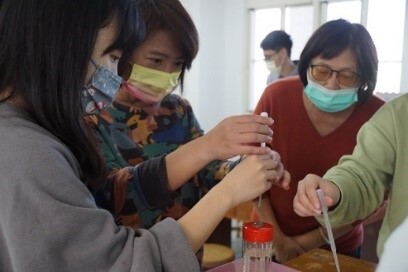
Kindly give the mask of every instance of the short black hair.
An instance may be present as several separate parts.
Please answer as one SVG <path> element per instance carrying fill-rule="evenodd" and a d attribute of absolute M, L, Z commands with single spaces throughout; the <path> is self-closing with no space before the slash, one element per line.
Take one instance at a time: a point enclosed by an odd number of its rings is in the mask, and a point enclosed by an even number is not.
<path fill-rule="evenodd" d="M 264 50 L 273 50 L 278 51 L 283 48 L 287 50 L 289 58 L 291 55 L 291 51 L 293 43 L 291 37 L 285 31 L 281 30 L 276 30 L 278 31 L 273 31 L 268 34 L 262 41 L 260 45 L 260 47 Z"/>
<path fill-rule="evenodd" d="M 312 59 L 319 56 L 324 59 L 330 59 L 340 55 L 345 49 L 349 48 L 356 57 L 357 65 L 357 72 L 360 76 L 360 83 L 358 93 L 358 100 L 360 104 L 366 101 L 371 97 L 376 85 L 378 65 L 378 59 L 376 49 L 372 39 L 365 27 L 360 24 L 352 23 L 343 19 L 340 19 L 327 22 L 318 28 L 309 39 L 304 48 L 300 56 L 298 67 L 300 77 L 304 86 L 308 84 L 307 77 L 307 71 L 310 66 Z"/>
<path fill-rule="evenodd" d="M 181 91 L 183 91 L 183 85 L 185 70 L 191 68 L 192 62 L 198 53 L 199 45 L 199 36 L 195 24 L 187 11 L 183 6 L 179 0 L 133 0 L 137 5 L 141 15 L 145 21 L 146 31 L 146 36 L 144 41 L 148 39 L 158 31 L 162 30 L 169 31 L 179 45 L 184 60 L 184 64 L 181 71 L 180 82 Z M 133 52 L 125 51 L 122 58 L 120 60 L 118 70 L 120 75 L 123 74 L 125 68 L 128 63 L 129 58 L 132 56 Z"/>

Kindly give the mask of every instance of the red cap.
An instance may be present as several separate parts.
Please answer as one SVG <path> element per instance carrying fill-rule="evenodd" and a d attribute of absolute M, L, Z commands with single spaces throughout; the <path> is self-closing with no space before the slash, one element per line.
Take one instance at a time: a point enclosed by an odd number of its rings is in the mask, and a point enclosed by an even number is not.
<path fill-rule="evenodd" d="M 256 222 L 248 222 L 243 225 L 243 239 L 244 241 L 255 242 L 268 242 L 272 241 L 274 232 L 274 227 L 270 224 L 264 222 L 260 223 Z"/>

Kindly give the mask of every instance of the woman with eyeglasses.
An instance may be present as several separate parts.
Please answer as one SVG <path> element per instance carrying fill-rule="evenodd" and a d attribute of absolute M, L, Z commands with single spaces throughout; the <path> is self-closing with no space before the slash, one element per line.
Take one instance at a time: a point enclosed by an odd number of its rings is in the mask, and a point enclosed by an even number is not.
<path fill-rule="evenodd" d="M 256 108 L 254 113 L 267 112 L 275 121 L 272 127 L 274 135 L 271 147 L 280 154 L 282 163 L 291 176 L 291 187 L 288 191 L 281 188 L 272 188 L 264 199 L 262 207 L 258 212 L 262 220 L 272 223 L 276 229 L 274 239 L 276 261 L 284 262 L 314 248 L 321 247 L 329 248 L 327 244 L 327 234 L 314 217 L 304 218 L 297 215 L 293 210 L 293 199 L 297 191 L 297 183 L 309 173 L 321 175 L 337 163 L 342 155 L 351 154 L 356 143 L 356 135 L 360 128 L 381 106 L 384 102 L 372 94 L 376 84 L 378 61 L 375 46 L 367 30 L 361 25 L 340 19 L 325 23 L 311 36 L 301 54 L 299 64 L 299 75 L 277 81 L 266 88 Z M 361 221 L 334 229 L 337 252 L 359 258 L 363 235 L 363 227 Z"/>

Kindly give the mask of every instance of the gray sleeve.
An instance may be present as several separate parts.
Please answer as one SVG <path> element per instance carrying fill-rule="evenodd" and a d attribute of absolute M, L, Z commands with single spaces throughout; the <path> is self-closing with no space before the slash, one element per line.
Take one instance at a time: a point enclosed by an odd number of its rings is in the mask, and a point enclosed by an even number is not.
<path fill-rule="evenodd" d="M 0 271 L 147 271 L 199 271 L 198 262 L 184 234 L 177 223 L 170 219 L 163 221 L 149 230 L 137 230 L 116 225 L 109 211 L 98 209 L 90 192 L 79 179 L 77 164 L 71 153 L 60 144 L 49 137 L 42 142 L 30 138 L 22 142 L 7 140 L 7 144 L 0 144 L 0 172 L 2 176 L 0 184 Z"/>

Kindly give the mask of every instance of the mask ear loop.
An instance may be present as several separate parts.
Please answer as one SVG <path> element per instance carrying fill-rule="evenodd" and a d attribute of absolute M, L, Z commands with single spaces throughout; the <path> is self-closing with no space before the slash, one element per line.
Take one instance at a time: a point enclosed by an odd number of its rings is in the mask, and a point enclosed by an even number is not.
<path fill-rule="evenodd" d="M 90 81 L 89 83 L 84 85 L 85 90 L 86 89 L 89 89 L 91 87 L 92 83 Z M 91 58 L 90 61 L 95 67 L 97 70 L 98 68 L 98 66 L 95 61 Z"/>

